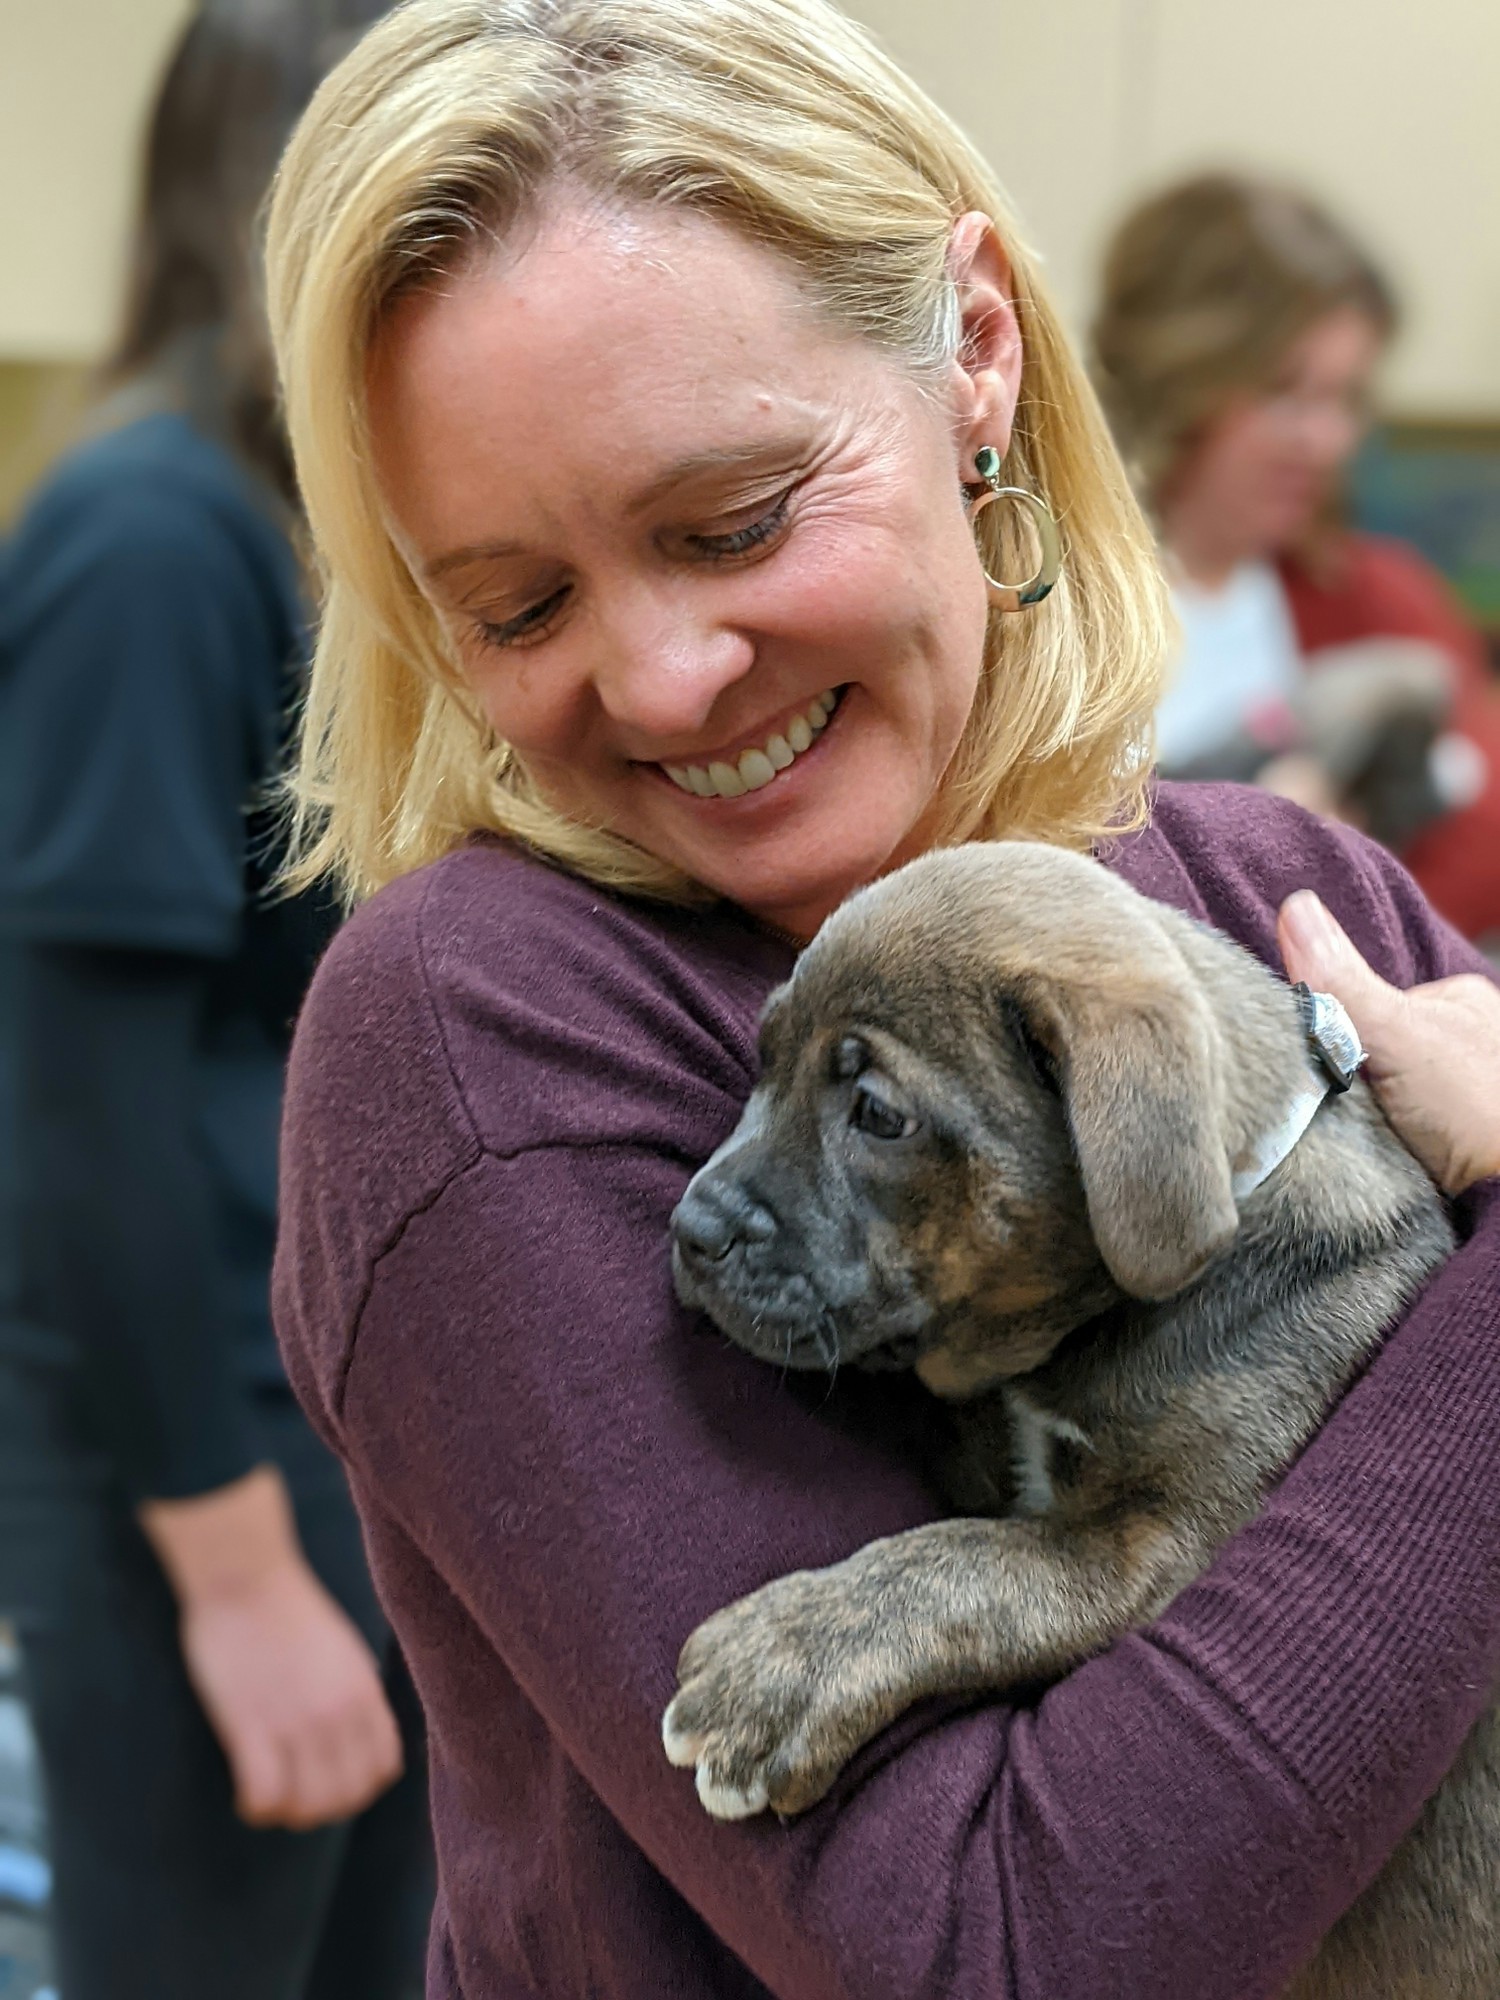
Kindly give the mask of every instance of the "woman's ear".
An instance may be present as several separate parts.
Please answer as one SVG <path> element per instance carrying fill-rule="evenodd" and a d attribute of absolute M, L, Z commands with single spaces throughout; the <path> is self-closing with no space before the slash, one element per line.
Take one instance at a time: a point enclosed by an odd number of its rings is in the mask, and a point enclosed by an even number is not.
<path fill-rule="evenodd" d="M 959 296 L 962 333 L 959 351 L 952 366 L 955 433 L 966 474 L 971 478 L 974 455 L 982 445 L 992 445 L 1003 458 L 1008 448 L 1021 379 L 1022 355 L 1020 332 L 1011 299 L 1011 268 L 990 216 L 971 210 L 957 221 L 950 237 L 947 268 Z"/>

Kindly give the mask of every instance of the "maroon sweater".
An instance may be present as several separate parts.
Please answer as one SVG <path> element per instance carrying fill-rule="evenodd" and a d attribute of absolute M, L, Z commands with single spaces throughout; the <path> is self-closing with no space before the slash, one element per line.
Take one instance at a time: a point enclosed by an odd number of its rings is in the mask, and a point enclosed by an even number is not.
<path fill-rule="evenodd" d="M 828 1401 L 737 1352 L 673 1304 L 667 1218 L 689 1174 L 729 1131 L 752 1082 L 758 1005 L 789 968 L 789 949 L 733 911 L 689 915 L 621 900 L 485 841 L 383 891 L 344 930 L 319 973 L 298 1034 L 288 1096 L 277 1314 L 290 1371 L 312 1417 L 347 1464 L 378 1583 L 427 1707 L 440 1878 L 428 1994 L 473 1999 L 787 1999 L 1268 2000 L 1377 1870 L 1453 1757 L 1500 1668 L 1500 1203 L 1493 1183 L 1468 1203 L 1469 1236 L 1253 1523 L 1155 1624 L 1078 1669 L 1033 1705 L 927 1706 L 867 1748 L 826 1803 L 795 1823 L 711 1824 L 658 1739 L 679 1645 L 707 1613 L 783 1571 L 828 1562 L 937 1512 L 901 1442 L 899 1419 L 921 1395 L 910 1379 L 862 1383 Z M 1274 908 L 1296 886 L 1316 887 L 1379 969 L 1403 985 L 1478 963 L 1385 856 L 1275 800 L 1227 788 L 1165 788 L 1151 830 L 1118 845 L 1110 864 L 1145 892 L 1214 921 L 1272 963 Z"/>

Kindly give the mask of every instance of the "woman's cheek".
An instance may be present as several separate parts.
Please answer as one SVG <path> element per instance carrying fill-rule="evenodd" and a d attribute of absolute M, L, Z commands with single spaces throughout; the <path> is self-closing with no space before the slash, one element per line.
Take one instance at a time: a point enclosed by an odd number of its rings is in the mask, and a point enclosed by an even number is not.
<path fill-rule="evenodd" d="M 900 649 L 919 616 L 918 596 L 908 577 L 909 555 L 887 536 L 819 523 L 805 533 L 776 583 L 777 604 L 767 623 L 822 647 L 831 655 L 876 659 L 893 648 Z"/>
<path fill-rule="evenodd" d="M 460 661 L 464 677 L 489 724 L 503 740 L 522 752 L 562 754 L 566 752 L 567 720 L 572 704 L 568 677 L 556 641 L 520 648 L 496 648 L 477 638 L 471 641 Z"/>

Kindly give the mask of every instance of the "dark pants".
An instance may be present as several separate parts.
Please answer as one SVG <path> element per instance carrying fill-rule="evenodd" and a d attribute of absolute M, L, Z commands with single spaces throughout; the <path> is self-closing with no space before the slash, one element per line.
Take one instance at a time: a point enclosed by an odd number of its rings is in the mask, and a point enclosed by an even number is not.
<path fill-rule="evenodd" d="M 102 1464 L 82 1440 L 67 1369 L 43 1358 L 0 1357 L 0 1611 L 15 1617 L 46 1788 L 58 1982 L 65 2000 L 412 2000 L 419 1992 L 432 1889 L 422 1732 L 416 1701 L 369 1584 L 356 1520 L 340 1473 L 284 1390 L 253 1393 L 267 1456 L 283 1468 L 309 1563 L 381 1656 L 406 1745 L 406 1775 L 357 1820 L 305 1833 L 249 1828 L 234 1816 L 228 1766 L 188 1682 L 177 1643 L 175 1603 L 158 1564 Z"/>

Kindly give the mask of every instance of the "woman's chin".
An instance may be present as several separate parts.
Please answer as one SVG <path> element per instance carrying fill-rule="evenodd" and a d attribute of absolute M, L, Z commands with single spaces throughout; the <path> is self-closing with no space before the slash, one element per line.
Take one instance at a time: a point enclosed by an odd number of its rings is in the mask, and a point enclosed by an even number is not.
<path fill-rule="evenodd" d="M 856 756 L 830 759 L 825 770 L 807 772 L 808 783 L 789 785 L 784 795 L 772 783 L 752 797 L 725 802 L 657 791 L 649 800 L 635 799 L 639 820 L 636 843 L 715 892 L 778 927 L 809 934 L 843 898 L 881 875 L 908 839 L 927 803 L 918 784 L 903 781 L 914 760 Z"/>
<path fill-rule="evenodd" d="M 763 922 L 801 937 L 810 937 L 828 914 L 849 896 L 878 877 L 898 843 L 894 837 L 866 848 L 843 844 L 811 859 L 804 847 L 793 861 L 790 857 L 762 865 L 724 868 L 710 886 Z"/>
<path fill-rule="evenodd" d="M 1292 549 L 1305 542 L 1320 518 L 1325 502 L 1321 489 L 1298 488 L 1269 502 L 1265 508 L 1261 528 L 1260 542 L 1273 554 Z"/>

